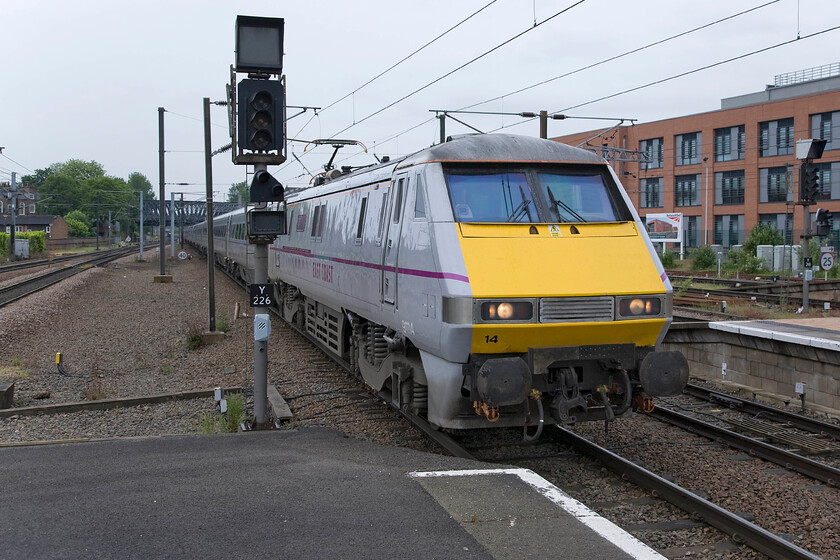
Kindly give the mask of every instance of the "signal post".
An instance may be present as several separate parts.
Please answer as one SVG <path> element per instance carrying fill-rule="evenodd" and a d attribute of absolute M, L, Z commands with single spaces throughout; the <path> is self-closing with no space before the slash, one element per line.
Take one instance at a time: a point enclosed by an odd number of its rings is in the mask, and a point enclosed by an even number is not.
<path fill-rule="evenodd" d="M 250 303 L 254 308 L 254 417 L 249 427 L 256 429 L 269 428 L 267 388 L 268 342 L 271 330 L 269 307 L 274 303 L 274 289 L 268 278 L 268 258 L 269 246 L 278 236 L 286 233 L 283 186 L 266 170 L 269 164 L 281 164 L 286 160 L 285 131 L 285 80 L 282 71 L 284 20 L 279 18 L 236 16 L 236 66 L 231 68 L 231 81 L 227 88 L 233 163 L 239 165 L 254 165 L 254 173 L 250 189 L 250 200 L 255 206 L 248 211 L 246 220 L 248 241 L 255 245 L 255 260 L 254 281 L 250 287 Z M 237 73 L 247 73 L 248 77 L 237 82 Z"/>
<path fill-rule="evenodd" d="M 820 188 L 817 170 L 811 162 L 815 159 L 821 159 L 824 149 L 827 140 L 809 139 L 796 141 L 796 157 L 801 160 L 799 185 L 800 189 L 799 203 L 803 206 L 803 232 L 801 236 L 803 249 L 803 313 L 807 314 L 809 307 L 809 282 L 813 276 L 811 262 L 809 241 L 815 235 L 811 233 L 810 222 L 810 204 L 816 202 L 820 197 Z M 817 213 L 817 236 L 827 233 L 825 226 L 831 218 L 831 214 L 820 208 Z"/>

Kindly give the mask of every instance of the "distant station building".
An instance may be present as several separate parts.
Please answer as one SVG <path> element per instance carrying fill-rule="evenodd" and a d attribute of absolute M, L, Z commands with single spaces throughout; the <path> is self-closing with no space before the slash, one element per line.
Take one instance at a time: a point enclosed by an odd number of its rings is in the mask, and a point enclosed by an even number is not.
<path fill-rule="evenodd" d="M 799 200 L 799 164 L 795 151 L 796 140 L 812 138 L 827 140 L 823 157 L 817 161 L 820 199 L 809 207 L 812 217 L 820 207 L 835 214 L 828 243 L 840 248 L 840 62 L 828 65 L 776 76 L 774 83 L 762 91 L 721 100 L 720 110 L 630 126 L 620 126 L 601 133 L 597 130 L 553 138 L 560 142 L 593 150 L 611 162 L 641 217 L 651 213 L 683 213 L 683 240 L 686 247 L 716 244 L 726 247 L 741 244 L 758 222 L 770 223 L 785 235 L 786 242 L 799 244 L 804 210 L 794 203 Z"/>

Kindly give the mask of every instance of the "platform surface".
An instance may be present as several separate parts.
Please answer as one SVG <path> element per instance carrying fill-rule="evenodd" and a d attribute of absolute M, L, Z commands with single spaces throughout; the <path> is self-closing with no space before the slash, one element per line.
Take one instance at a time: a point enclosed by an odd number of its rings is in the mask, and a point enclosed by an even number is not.
<path fill-rule="evenodd" d="M 660 555 L 532 472 L 373 444 L 345 437 L 331 429 L 312 429 L 224 435 L 129 439 L 54 445 L 26 446 L 0 449 L 0 479 L 3 483 L 3 505 L 0 509 L 0 558 L 270 558 L 543 559 L 663 559 Z"/>
<path fill-rule="evenodd" d="M 771 320 L 727 321 L 709 322 L 709 328 L 746 335 L 772 339 L 833 350 L 840 351 L 840 317 L 825 317 L 823 318 L 814 318 Z"/>

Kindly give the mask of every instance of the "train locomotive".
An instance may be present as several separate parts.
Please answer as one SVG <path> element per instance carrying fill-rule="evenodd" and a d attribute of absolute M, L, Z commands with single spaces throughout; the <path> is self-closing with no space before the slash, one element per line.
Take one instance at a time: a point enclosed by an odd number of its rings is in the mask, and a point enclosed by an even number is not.
<path fill-rule="evenodd" d="M 688 379 L 688 365 L 681 353 L 657 351 L 672 320 L 672 288 L 643 225 L 611 166 L 593 153 L 547 140 L 504 134 L 461 136 L 404 157 L 347 173 L 331 170 L 320 184 L 286 198 L 287 235 L 279 236 L 269 251 L 269 279 L 277 285 L 279 313 L 348 365 L 371 387 L 395 405 L 427 419 L 433 426 L 453 430 L 506 426 L 537 426 L 619 418 L 635 407 L 648 407 L 653 397 L 679 394 Z M 217 263 L 250 283 L 254 256 L 247 249 L 244 210 L 215 219 L 214 243 Z M 206 224 L 192 227 L 186 237 L 199 248 L 206 246 Z"/>

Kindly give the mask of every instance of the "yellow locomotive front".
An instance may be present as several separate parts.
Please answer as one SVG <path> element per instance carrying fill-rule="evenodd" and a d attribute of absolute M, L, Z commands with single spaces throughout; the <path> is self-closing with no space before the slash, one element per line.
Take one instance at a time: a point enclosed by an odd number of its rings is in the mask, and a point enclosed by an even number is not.
<path fill-rule="evenodd" d="M 563 423 L 616 418 L 636 406 L 649 406 L 650 397 L 677 394 L 687 381 L 688 369 L 684 356 L 675 352 L 655 352 L 671 321 L 672 297 L 669 282 L 645 232 L 612 170 L 604 163 L 560 162 L 486 162 L 470 164 L 444 163 L 443 169 L 473 298 L 442 301 L 447 322 L 473 325 L 470 361 L 465 365 L 461 395 L 470 401 L 474 413 L 505 425 L 551 421 Z"/>

